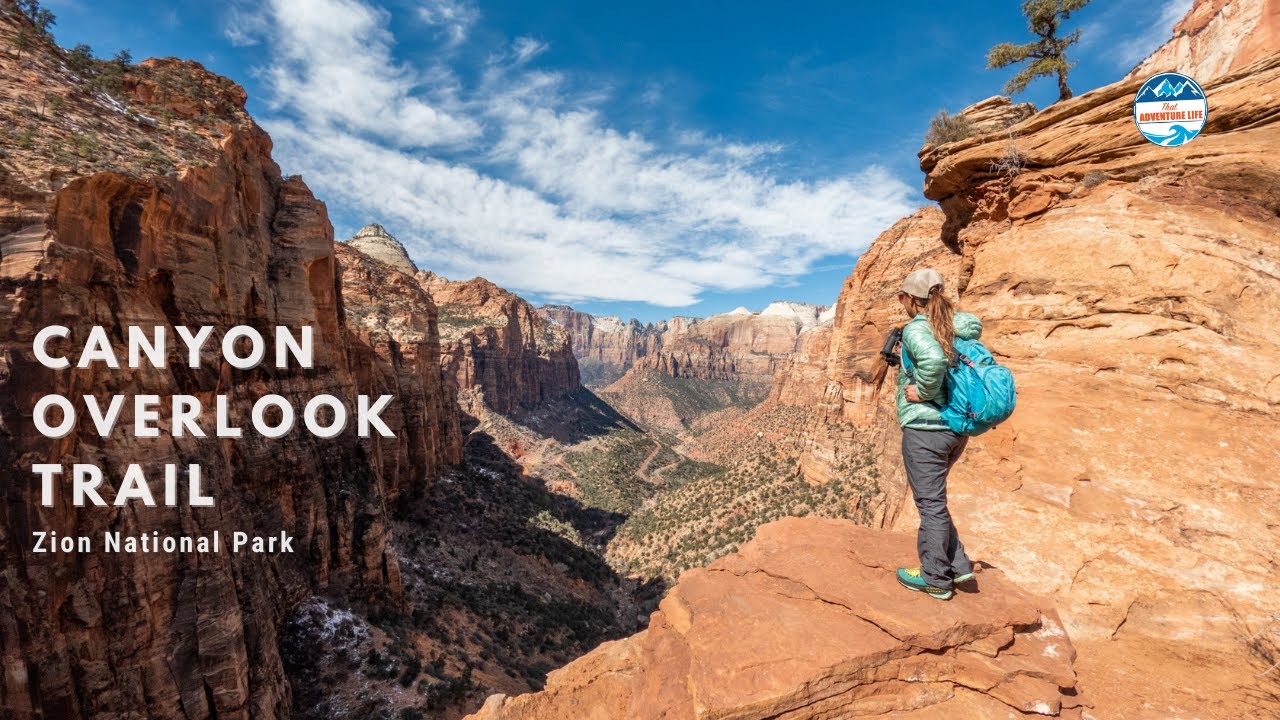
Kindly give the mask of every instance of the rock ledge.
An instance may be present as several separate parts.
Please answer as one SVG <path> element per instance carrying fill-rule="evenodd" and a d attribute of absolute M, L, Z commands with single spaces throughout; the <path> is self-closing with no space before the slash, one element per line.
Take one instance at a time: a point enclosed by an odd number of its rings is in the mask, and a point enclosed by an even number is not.
<path fill-rule="evenodd" d="M 545 691 L 516 697 L 492 696 L 470 720 L 728 718 L 743 720 L 879 717 L 932 718 L 1088 717 L 1073 668 L 1075 651 L 1054 610 L 1042 600 L 1017 589 L 996 569 L 981 570 L 974 591 L 961 593 L 946 603 L 898 587 L 893 568 L 915 557 L 914 543 L 909 535 L 872 530 L 843 521 L 813 518 L 788 518 L 762 527 L 750 543 L 706 568 L 686 572 L 641 634 L 607 644 L 550 675 Z"/>

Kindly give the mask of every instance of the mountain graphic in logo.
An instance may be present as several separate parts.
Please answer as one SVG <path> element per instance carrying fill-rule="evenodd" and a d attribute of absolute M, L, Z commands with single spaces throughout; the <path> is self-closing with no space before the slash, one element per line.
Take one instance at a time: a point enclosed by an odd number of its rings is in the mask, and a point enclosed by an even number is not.
<path fill-rule="evenodd" d="M 1145 84 L 1139 94 L 1137 101 L 1168 100 L 1172 101 L 1198 99 L 1203 99 L 1204 95 L 1194 81 L 1188 80 L 1182 80 L 1176 75 L 1168 75 L 1160 78 L 1158 82 Z"/>
<path fill-rule="evenodd" d="M 1187 144 L 1196 138 L 1204 128 L 1208 118 L 1208 101 L 1201 86 L 1188 76 L 1173 72 L 1155 74 L 1140 86 L 1133 100 L 1133 117 L 1139 131 L 1151 143 L 1165 147 L 1174 148 Z"/>

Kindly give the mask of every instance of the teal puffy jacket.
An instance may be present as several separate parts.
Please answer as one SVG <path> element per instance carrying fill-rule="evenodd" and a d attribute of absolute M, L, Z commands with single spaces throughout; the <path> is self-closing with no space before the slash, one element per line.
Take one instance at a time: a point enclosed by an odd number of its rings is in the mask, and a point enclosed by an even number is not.
<path fill-rule="evenodd" d="M 947 362 L 942 347 L 935 337 L 925 314 L 920 313 L 904 326 L 902 336 L 902 351 L 911 361 L 914 380 L 908 376 L 904 365 L 900 365 L 897 380 L 897 410 L 901 426 L 929 430 L 946 429 L 946 423 L 941 420 L 940 408 L 946 404 L 946 390 L 944 386 Z M 954 313 L 953 324 L 958 338 L 979 339 L 982 331 L 982 324 L 978 317 L 970 313 Z M 906 399 L 904 388 L 913 382 L 917 387 L 917 391 L 923 402 L 911 402 Z"/>

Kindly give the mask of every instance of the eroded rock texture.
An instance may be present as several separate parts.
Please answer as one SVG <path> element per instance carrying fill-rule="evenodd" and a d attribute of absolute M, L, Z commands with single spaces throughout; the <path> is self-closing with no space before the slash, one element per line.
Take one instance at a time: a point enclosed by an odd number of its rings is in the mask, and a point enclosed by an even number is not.
<path fill-rule="evenodd" d="M 654 323 L 624 322 L 613 316 L 596 317 L 561 305 L 543 306 L 539 312 L 565 328 L 571 338 L 575 355 L 597 385 L 602 386 L 620 378 L 630 368 L 658 370 L 672 377 L 737 382 L 766 387 L 774 375 L 777 361 L 795 352 L 798 334 L 830 321 L 829 309 L 822 306 L 792 302 L 774 302 L 758 313 L 742 308 L 705 318 L 675 317 Z"/>
<path fill-rule="evenodd" d="M 727 380 L 767 386 L 771 381 L 779 361 L 794 352 L 799 334 L 818 325 L 824 308 L 812 305 L 778 302 L 757 313 L 752 313 L 744 308 L 712 316 L 690 325 L 682 332 L 671 333 L 664 341 L 661 348 L 636 362 L 636 367 L 658 369 L 672 376 L 704 380 Z"/>
<path fill-rule="evenodd" d="M 380 262 L 385 264 L 398 271 L 412 276 L 418 271 L 402 244 L 381 225 L 374 223 L 364 227 L 347 241 L 347 245 Z"/>
<path fill-rule="evenodd" d="M 397 556 L 391 540 L 386 506 L 401 489 L 429 481 L 435 469 L 458 458 L 457 425 L 442 412 L 450 400 L 435 363 L 432 309 L 424 295 L 400 329 L 350 324 L 361 291 L 375 296 L 384 278 L 355 278 L 356 261 L 339 272 L 326 210 L 299 178 L 284 178 L 270 156 L 270 140 L 243 111 L 244 90 L 190 62 L 156 61 L 128 71 L 124 85 L 132 111 L 113 105 L 64 68 L 59 50 L 41 43 L 20 60 L 0 53 L 5 109 L 48 94 L 64 98 L 64 112 L 39 116 L 29 145 L 8 135 L 0 201 L 0 508 L 0 662 L 4 667 L 0 704 L 6 717 L 287 718 L 292 703 L 277 649 L 282 615 L 307 594 L 321 592 L 393 607 L 403 601 Z M 99 437 L 87 417 L 62 440 L 45 439 L 31 425 L 32 406 L 46 392 L 106 398 L 113 394 L 197 395 L 209 410 L 200 422 L 210 428 L 214 396 L 228 395 L 233 423 L 244 427 L 254 398 L 278 393 L 297 405 L 322 392 L 350 400 L 358 393 L 397 395 L 395 411 L 384 416 L 397 438 L 360 440 L 353 433 L 322 441 L 299 429 L 281 440 L 266 440 L 248 431 L 240 440 L 133 436 L 131 402 L 110 437 Z M 43 508 L 32 463 L 96 463 L 108 477 L 101 493 L 110 503 L 126 463 L 202 465 L 205 492 L 217 500 L 214 508 L 75 508 L 65 492 Z M 47 369 L 36 362 L 30 345 L 37 330 L 51 324 L 67 325 L 80 343 L 94 324 L 106 327 L 119 351 L 126 326 L 164 327 L 213 325 L 216 329 L 199 369 L 188 368 L 178 346 L 163 369 Z M 315 368 L 234 370 L 214 351 L 223 331 L 239 325 L 315 327 Z M 293 554 L 115 554 L 102 552 L 101 536 L 107 530 L 132 534 L 290 533 Z M 34 530 L 93 538 L 94 553 L 54 555 L 31 553 Z M 0 34 L 7 41 L 20 21 L 2 18 Z M 354 294 L 344 314 L 339 286 Z"/>
<path fill-rule="evenodd" d="M 544 305 L 537 312 L 563 327 L 570 337 L 574 354 L 578 360 L 584 383 L 595 387 L 602 387 L 620 378 L 637 360 L 661 349 L 664 338 L 672 330 L 678 331 L 693 318 L 674 318 L 669 321 L 642 324 L 636 320 L 624 321 L 615 316 L 593 316 L 566 305 Z"/>
<path fill-rule="evenodd" d="M 1012 127 L 921 152 L 926 192 L 944 211 L 925 210 L 882 235 L 861 259 L 841 296 L 831 337 L 810 346 L 828 345 L 827 360 L 792 361 L 775 392 L 782 402 L 821 403 L 830 414 L 864 424 L 889 459 L 898 454 L 891 391 L 872 406 L 867 385 L 884 333 L 902 318 L 892 295 L 905 272 L 925 264 L 941 269 L 960 306 L 984 318 L 984 341 L 1019 380 L 1019 408 L 1009 422 L 973 441 L 950 482 L 950 506 L 972 555 L 1000 566 L 1012 580 L 1052 596 L 1082 656 L 1078 668 L 1094 700 L 1111 715 L 1132 718 L 1252 716 L 1274 696 L 1256 641 L 1280 612 L 1275 596 L 1264 591 L 1280 540 L 1280 490 L 1273 480 L 1280 435 L 1280 346 L 1273 335 L 1280 291 L 1280 118 L 1274 100 L 1280 93 L 1280 54 L 1206 84 L 1212 110 L 1207 128 L 1190 146 L 1173 150 L 1149 144 L 1133 129 L 1130 104 L 1142 78 L 1126 80 L 1049 107 Z M 916 518 L 895 459 L 885 466 L 884 493 L 901 498 L 883 523 L 906 530 Z M 818 430 L 812 455 L 831 452 Z M 1000 163 L 1013 154 L 1022 159 L 1014 172 Z"/>
<path fill-rule="evenodd" d="M 1275 0 L 1197 0 L 1183 18 L 1173 27 L 1173 37 L 1129 73 L 1128 77 L 1144 79 L 1160 72 L 1177 71 L 1197 79 L 1201 84 L 1243 69 L 1275 52 L 1280 45 L 1280 3 Z"/>
<path fill-rule="evenodd" d="M 480 277 L 465 281 L 452 281 L 429 272 L 420 272 L 417 278 L 439 306 L 443 370 L 459 390 L 464 405 L 477 412 L 474 402 L 482 402 L 484 407 L 505 414 L 529 410 L 541 403 L 558 398 L 580 387 L 580 378 L 569 335 L 564 328 L 541 315 L 525 300 Z"/>
<path fill-rule="evenodd" d="M 914 540 L 909 535 L 872 530 L 839 520 L 789 518 L 761 527 L 753 541 L 705 568 L 687 571 L 654 613 L 646 632 L 609 643 L 550 675 L 545 691 L 516 697 L 494 696 L 470 720 L 538 720 L 569 717 L 585 720 L 642 720 L 662 718 L 737 718 L 743 720 L 879 717 L 936 718 L 1082 717 L 1088 703 L 1077 688 L 1072 644 L 1053 610 L 1043 600 L 1018 589 L 997 571 L 983 571 L 972 589 L 945 603 L 899 587 L 893 569 L 914 555 Z"/>

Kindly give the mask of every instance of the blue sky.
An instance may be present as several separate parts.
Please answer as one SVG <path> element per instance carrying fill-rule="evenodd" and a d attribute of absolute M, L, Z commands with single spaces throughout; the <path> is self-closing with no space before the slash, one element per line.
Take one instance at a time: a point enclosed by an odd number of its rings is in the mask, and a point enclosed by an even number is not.
<path fill-rule="evenodd" d="M 250 111 L 274 137 L 276 158 L 286 174 L 300 173 L 329 209 L 337 237 L 346 238 L 366 222 L 380 222 L 403 242 L 418 265 L 459 280 L 480 274 L 537 302 L 567 302 L 590 312 L 651 320 L 674 315 L 709 315 L 742 305 L 757 310 L 776 298 L 830 304 L 863 248 L 893 221 L 925 203 L 915 154 L 931 115 L 997 94 L 1013 70 L 987 71 L 983 53 L 996 42 L 1027 37 L 1017 2 L 964 3 L 734 2 L 625 3 L 440 0 L 281 0 L 171 3 L 148 0 L 45 0 L 58 17 L 55 35 L 64 46 L 86 41 L 102 56 L 128 47 L 136 58 L 171 55 L 195 59 L 247 87 Z M 1166 38 L 1191 1 L 1096 0 L 1069 23 L 1085 30 L 1071 84 L 1079 93 L 1115 81 Z M 1057 97 L 1053 81 L 1040 80 L 1021 97 L 1043 107 Z"/>

